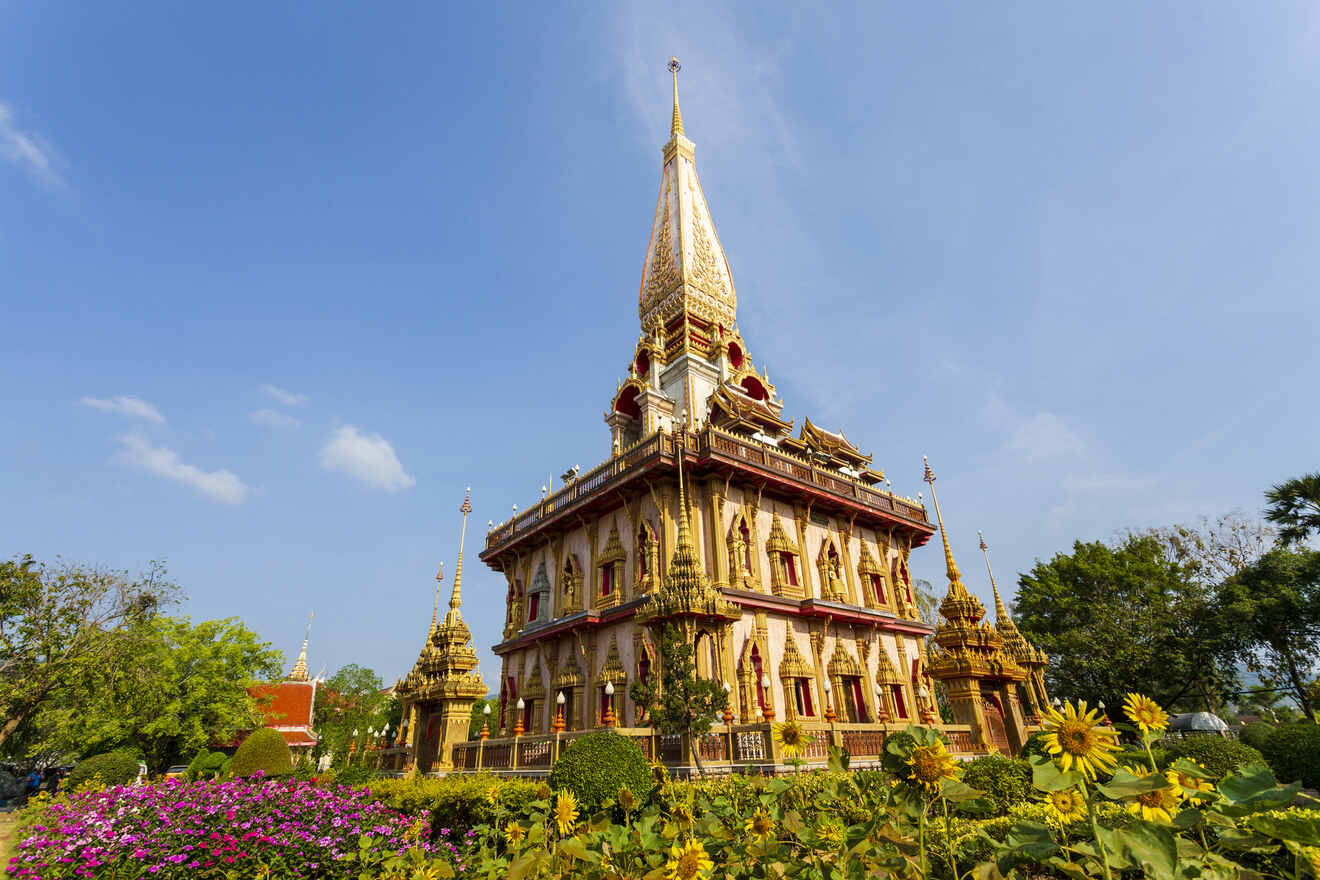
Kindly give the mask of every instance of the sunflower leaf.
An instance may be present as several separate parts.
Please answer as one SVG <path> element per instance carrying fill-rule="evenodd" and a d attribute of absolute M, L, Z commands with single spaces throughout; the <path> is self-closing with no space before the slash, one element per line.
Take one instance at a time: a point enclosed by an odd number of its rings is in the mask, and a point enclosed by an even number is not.
<path fill-rule="evenodd" d="M 1029 758 L 1032 767 L 1033 783 L 1037 789 L 1047 792 L 1058 791 L 1075 787 L 1082 781 L 1082 774 L 1076 770 L 1064 771 L 1060 770 L 1050 758 L 1040 755 L 1033 755 Z"/>
<path fill-rule="evenodd" d="M 1143 776 L 1139 776 L 1120 766 L 1115 772 L 1111 780 L 1106 784 L 1096 784 L 1096 789 L 1105 796 L 1116 801 L 1134 797 L 1151 792 L 1169 788 L 1171 784 L 1165 776 L 1153 773 Z"/>

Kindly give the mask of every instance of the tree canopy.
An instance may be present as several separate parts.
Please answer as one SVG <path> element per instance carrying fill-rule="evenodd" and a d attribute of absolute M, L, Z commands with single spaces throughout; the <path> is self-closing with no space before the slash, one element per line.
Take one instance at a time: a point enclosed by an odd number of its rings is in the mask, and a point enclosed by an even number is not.
<path fill-rule="evenodd" d="M 660 674 L 645 681 L 635 680 L 629 691 L 633 700 L 646 708 L 653 726 L 665 733 L 683 733 L 688 735 L 699 771 L 701 766 L 695 737 L 708 732 L 714 721 L 728 705 L 728 696 L 720 682 L 696 676 L 693 646 L 687 643 L 680 629 L 672 624 L 664 624 L 660 647 Z"/>
<path fill-rule="evenodd" d="M 1267 519 L 1280 527 L 1279 538 L 1283 544 L 1296 544 L 1304 541 L 1313 534 L 1320 534 L 1320 471 L 1292 479 L 1274 486 L 1265 493 L 1269 503 L 1265 515 Z"/>
<path fill-rule="evenodd" d="M 1173 560 L 1165 542 L 1158 536 L 1133 534 L 1112 546 L 1099 542 L 1075 542 L 1072 554 L 1060 553 L 1021 576 L 1015 607 L 1019 629 L 1051 656 L 1047 672 L 1052 692 L 1066 699 L 1104 700 L 1108 706 L 1118 707 L 1127 691 L 1142 691 L 1166 705 L 1211 709 L 1236 682 L 1230 656 L 1233 644 L 1222 631 L 1210 590 L 1189 566 Z"/>

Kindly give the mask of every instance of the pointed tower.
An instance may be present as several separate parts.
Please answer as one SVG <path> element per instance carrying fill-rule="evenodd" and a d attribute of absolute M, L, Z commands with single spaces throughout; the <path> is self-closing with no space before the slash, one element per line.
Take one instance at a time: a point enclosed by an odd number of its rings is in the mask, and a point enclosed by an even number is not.
<path fill-rule="evenodd" d="M 452 751 L 455 743 L 465 741 L 473 702 L 486 695 L 487 689 L 477 669 L 478 661 L 471 642 L 471 633 L 461 617 L 461 577 L 467 517 L 472 511 L 469 488 L 460 511 L 463 517 L 454 583 L 447 616 L 437 624 L 439 585 L 443 572 L 437 575 L 436 601 L 428 637 L 413 668 L 397 689 L 407 727 L 403 734 L 411 748 L 411 767 L 422 773 L 453 767 Z"/>
<path fill-rule="evenodd" d="M 678 98 L 678 59 L 670 59 L 669 68 L 674 82 L 670 138 L 663 147 L 660 189 L 643 267 L 639 295 L 641 333 L 627 377 L 618 387 L 605 421 L 611 425 L 613 446 L 622 450 L 658 428 L 671 429 L 677 413 L 686 413 L 686 426 L 693 429 L 708 421 L 730 422 L 749 432 L 760 431 L 773 436 L 786 434 L 793 424 L 780 419 L 781 405 L 765 372 L 755 371 L 736 325 L 737 300 L 727 258 L 719 240 L 696 172 L 693 142 L 686 138 Z"/>
<path fill-rule="evenodd" d="M 1026 740 L 1027 730 L 1017 693 L 1017 685 L 1025 679 L 1026 673 L 1004 649 L 1004 639 L 994 628 L 983 621 L 985 606 L 965 588 L 954 558 L 934 487 L 936 477 L 924 457 L 924 482 L 929 484 L 944 548 L 948 589 L 940 606 L 941 622 L 931 639 L 936 647 L 929 652 L 929 673 L 944 684 L 957 723 L 970 725 L 974 744 L 981 750 L 1016 754 Z"/>
<path fill-rule="evenodd" d="M 307 662 L 307 652 L 312 620 L 315 612 L 309 614 L 309 618 L 305 635 L 299 654 L 288 676 L 285 681 L 305 683 L 309 681 Z"/>
<path fill-rule="evenodd" d="M 982 534 L 978 529 L 978 537 L 993 591 L 996 615 L 995 629 L 1002 636 L 1005 652 L 1015 660 L 1027 673 L 1026 681 L 1020 689 L 1020 693 L 1028 719 L 1034 725 L 1040 725 L 1042 708 L 1049 703 L 1044 681 L 1044 669 L 1048 662 L 1048 656 L 1030 643 L 1020 631 L 1004 606 L 991 567 L 988 555 L 988 547 Z"/>

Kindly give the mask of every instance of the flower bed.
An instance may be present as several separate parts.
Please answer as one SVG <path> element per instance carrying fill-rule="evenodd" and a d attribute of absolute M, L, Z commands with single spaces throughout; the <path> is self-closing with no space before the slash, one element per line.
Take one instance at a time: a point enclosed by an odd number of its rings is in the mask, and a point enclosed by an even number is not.
<path fill-rule="evenodd" d="M 365 792 L 341 787 L 321 788 L 305 783 L 256 779 L 219 782 L 167 780 L 155 785 L 126 786 L 76 793 L 69 798 L 49 802 L 28 818 L 8 873 L 30 880 L 82 877 L 151 878 L 250 877 L 266 874 L 277 878 L 355 878 L 366 866 L 383 865 L 390 859 L 428 860 L 433 846 L 421 839 L 426 825 L 369 799 Z"/>

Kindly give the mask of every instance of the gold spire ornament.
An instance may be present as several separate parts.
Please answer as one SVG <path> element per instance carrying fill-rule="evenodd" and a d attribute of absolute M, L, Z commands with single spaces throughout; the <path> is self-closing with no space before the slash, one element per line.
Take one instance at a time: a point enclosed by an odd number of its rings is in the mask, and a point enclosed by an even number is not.
<path fill-rule="evenodd" d="M 681 68 L 681 64 L 675 56 L 671 58 L 666 68 L 671 72 L 673 80 L 673 105 L 671 125 L 671 136 L 685 134 L 679 104 L 677 80 L 677 74 Z"/>
<path fill-rule="evenodd" d="M 472 511 L 470 500 L 470 487 L 466 487 L 464 504 L 459 508 L 462 518 L 459 550 L 455 570 L 454 586 L 449 603 L 450 610 L 446 617 L 446 624 L 452 626 L 461 622 L 460 606 L 461 602 L 461 581 L 463 558 L 463 549 L 465 540 L 466 526 L 468 516 Z"/>
<path fill-rule="evenodd" d="M 305 682 L 310 681 L 307 664 L 307 652 L 310 635 L 310 628 L 315 612 L 310 612 L 303 642 L 298 656 L 286 680 L 294 682 Z"/>
<path fill-rule="evenodd" d="M 434 633 L 438 620 L 438 604 L 443 576 L 443 562 L 441 562 L 435 579 L 436 583 L 433 611 L 429 632 Z"/>
<path fill-rule="evenodd" d="M 946 563 L 946 574 L 949 581 L 949 596 L 967 597 L 972 598 L 961 581 L 960 573 L 952 553 L 947 531 L 943 523 L 937 496 L 934 487 L 936 478 L 926 456 L 923 456 L 924 473 L 923 480 L 930 485 L 932 500 L 937 516 L 937 521 L 941 534 Z"/>

